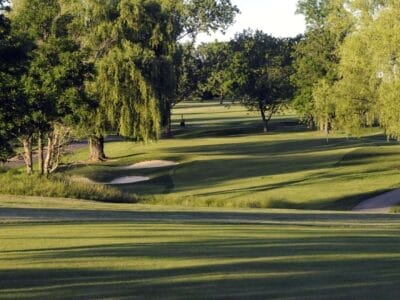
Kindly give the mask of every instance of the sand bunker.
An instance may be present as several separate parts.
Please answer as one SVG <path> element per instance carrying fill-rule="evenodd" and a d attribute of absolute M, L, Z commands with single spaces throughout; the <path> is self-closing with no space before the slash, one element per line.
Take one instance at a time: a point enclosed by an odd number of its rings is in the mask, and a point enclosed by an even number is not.
<path fill-rule="evenodd" d="M 73 181 L 78 182 L 89 184 L 95 184 L 114 185 L 119 185 L 133 183 L 148 181 L 151 179 L 149 177 L 137 176 L 128 176 L 117 178 L 109 182 L 98 182 L 85 177 L 80 177 L 76 176 L 71 178 Z"/>
<path fill-rule="evenodd" d="M 173 161 L 157 160 L 153 160 L 149 161 L 146 161 L 138 163 L 128 166 L 123 167 L 120 169 L 127 169 L 131 170 L 136 169 L 142 169 L 159 168 L 173 166 L 179 165 L 179 163 Z"/>
<path fill-rule="evenodd" d="M 134 183 L 146 181 L 149 181 L 150 179 L 149 177 L 137 176 L 127 176 L 123 177 L 117 178 L 106 184 L 112 185 L 116 185 Z"/>

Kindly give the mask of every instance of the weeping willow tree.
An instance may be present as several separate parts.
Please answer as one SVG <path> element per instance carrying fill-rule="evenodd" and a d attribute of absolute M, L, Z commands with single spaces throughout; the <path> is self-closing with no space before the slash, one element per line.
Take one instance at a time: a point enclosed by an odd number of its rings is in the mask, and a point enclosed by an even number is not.
<path fill-rule="evenodd" d="M 94 67 L 94 75 L 87 78 L 86 89 L 96 106 L 92 111 L 87 114 L 82 127 L 85 133 L 89 133 L 90 141 L 90 159 L 95 161 L 107 159 L 104 150 L 104 135 L 108 132 L 114 132 L 122 136 L 133 140 L 146 142 L 159 137 L 160 125 L 160 106 L 164 99 L 170 99 L 175 86 L 174 61 L 177 39 L 181 29 L 178 15 L 173 11 L 179 11 L 181 2 L 166 0 L 161 1 L 141 0 L 108 0 L 104 1 L 86 0 L 72 0 L 64 2 L 64 9 L 69 10 L 76 20 L 72 28 L 81 45 L 83 51 L 87 53 L 87 59 Z"/>
<path fill-rule="evenodd" d="M 98 77 L 93 87 L 101 100 L 99 109 L 104 111 L 107 120 L 112 128 L 117 129 L 119 134 L 126 137 L 130 137 L 140 141 L 147 141 L 151 139 L 157 139 L 159 132 L 159 116 L 157 108 L 157 102 L 154 91 L 148 83 L 135 62 L 142 57 L 143 52 L 140 47 L 128 42 L 123 42 L 121 47 L 115 47 L 102 59 L 98 62 Z"/>

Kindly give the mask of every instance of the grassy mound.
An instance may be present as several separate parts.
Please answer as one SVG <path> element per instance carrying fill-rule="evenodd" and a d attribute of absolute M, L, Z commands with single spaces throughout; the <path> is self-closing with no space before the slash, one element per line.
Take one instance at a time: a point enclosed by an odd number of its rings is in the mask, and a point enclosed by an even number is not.
<path fill-rule="evenodd" d="M 82 199 L 106 202 L 121 202 L 132 203 L 137 201 L 137 197 L 132 194 L 127 194 L 115 188 L 107 186 L 83 183 L 74 181 L 70 178 L 61 174 L 57 174 L 53 175 L 48 178 L 34 175 L 29 176 L 17 170 L 12 170 L 0 175 L 0 194 L 15 195 L 23 195 L 49 197 Z"/>

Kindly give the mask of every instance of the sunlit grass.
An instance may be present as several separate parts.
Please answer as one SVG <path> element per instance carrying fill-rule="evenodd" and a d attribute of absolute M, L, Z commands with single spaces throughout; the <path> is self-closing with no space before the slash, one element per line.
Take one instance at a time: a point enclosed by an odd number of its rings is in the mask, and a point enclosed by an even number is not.
<path fill-rule="evenodd" d="M 31 298 L 54 299 L 99 298 L 182 299 L 248 298 L 311 299 L 396 299 L 400 292 L 400 253 L 399 220 L 397 216 L 326 213 L 304 211 L 300 212 L 262 210 L 258 211 L 244 210 L 239 211 L 204 209 L 192 210 L 168 207 L 95 203 L 73 200 L 26 198 L 8 198 L 2 195 L 0 202 L 3 219 L 8 215 L 8 222 L 1 224 L 0 237 L 0 299 L 24 299 Z M 91 214 L 97 212 L 97 221 L 85 218 Z M 43 216 L 37 220 L 37 208 Z M 70 221 L 62 221 L 59 217 L 69 217 Z"/>
<path fill-rule="evenodd" d="M 359 202 L 375 194 L 399 187 L 400 179 L 400 164 L 395 163 L 400 160 L 400 146 L 396 143 L 387 143 L 377 129 L 367 129 L 361 139 L 349 139 L 342 135 L 331 135 L 328 140 L 320 133 L 308 130 L 305 126 L 299 125 L 293 116 L 276 116 L 271 125 L 271 132 L 266 135 L 262 133 L 258 114 L 236 105 L 221 105 L 213 103 L 189 103 L 179 106 L 174 112 L 174 127 L 175 137 L 146 145 L 124 142 L 111 142 L 106 144 L 106 151 L 111 159 L 107 163 L 99 165 L 74 165 L 66 172 L 75 175 L 85 176 L 98 181 L 105 181 L 124 176 L 143 175 L 152 178 L 149 182 L 120 186 L 121 191 L 142 195 L 145 203 L 169 205 L 201 206 L 248 207 L 256 208 L 267 207 L 326 209 L 349 209 Z M 180 162 L 180 166 L 163 169 L 124 171 L 112 167 L 154 159 L 174 160 Z M 68 162 L 82 162 L 87 156 L 86 149 L 68 158 Z M 178 124 L 182 114 L 186 121 L 186 128 L 180 128 Z"/>

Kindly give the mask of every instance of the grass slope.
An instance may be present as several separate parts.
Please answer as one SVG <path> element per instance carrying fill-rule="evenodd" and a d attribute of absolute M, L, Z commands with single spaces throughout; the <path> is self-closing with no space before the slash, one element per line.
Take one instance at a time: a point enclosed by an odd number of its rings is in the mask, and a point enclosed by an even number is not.
<path fill-rule="evenodd" d="M 15 198 L 0 196 L 0 219 L 2 223 L 0 233 L 0 299 L 89 299 L 109 298 L 150 299 L 360 299 L 397 299 L 400 295 L 400 258 L 399 215 L 359 215 L 348 213 L 335 213 L 303 211 L 240 210 L 186 209 L 170 207 L 95 203 L 82 201 L 32 198 Z"/>
<path fill-rule="evenodd" d="M 349 139 L 339 135 L 331 136 L 328 143 L 325 136 L 299 125 L 294 116 L 279 116 L 272 121 L 270 134 L 262 134 L 258 115 L 254 112 L 249 112 L 237 105 L 221 105 L 213 102 L 180 104 L 174 111 L 174 126 L 175 138 L 147 145 L 114 141 L 106 144 L 106 152 L 112 159 L 104 165 L 71 165 L 66 172 L 71 175 L 85 176 L 102 182 L 125 176 L 150 176 L 152 180 L 148 182 L 119 186 L 122 192 L 141 194 L 143 203 L 170 205 L 267 208 L 338 209 L 348 210 L 364 199 L 399 186 L 400 178 L 399 168 L 400 146 L 396 143 L 387 143 L 379 133 L 373 130 L 366 132 L 361 139 Z M 135 170 L 121 170 L 114 167 L 152 159 L 163 159 L 181 161 L 180 166 L 165 169 Z M 68 158 L 68 162 L 83 161 L 87 156 L 87 149 Z M 187 128 L 179 128 L 178 124 L 182 114 L 186 120 Z"/>

